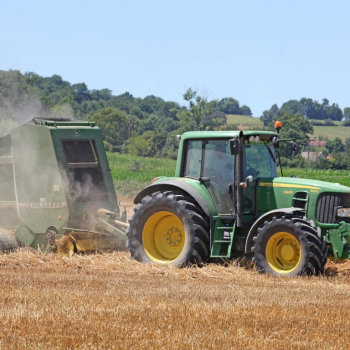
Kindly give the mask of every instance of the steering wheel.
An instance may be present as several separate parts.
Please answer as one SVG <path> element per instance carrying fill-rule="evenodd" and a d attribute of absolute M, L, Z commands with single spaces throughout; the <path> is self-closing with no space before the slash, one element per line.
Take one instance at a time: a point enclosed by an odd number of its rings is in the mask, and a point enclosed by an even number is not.
<path fill-rule="evenodd" d="M 254 177 L 257 177 L 259 175 L 259 171 L 258 171 L 253 168 L 248 164 L 246 165 L 247 169 L 245 173 L 246 173 L 245 176 L 250 176 L 250 175 Z"/>

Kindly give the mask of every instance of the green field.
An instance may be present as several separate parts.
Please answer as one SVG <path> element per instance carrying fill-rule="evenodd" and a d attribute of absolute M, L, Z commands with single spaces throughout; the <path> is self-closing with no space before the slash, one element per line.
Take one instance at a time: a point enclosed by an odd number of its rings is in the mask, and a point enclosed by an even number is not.
<path fill-rule="evenodd" d="M 146 158 L 114 153 L 108 153 L 108 158 L 111 169 L 111 174 L 119 196 L 126 196 L 133 197 L 142 189 L 150 184 L 153 178 L 160 176 L 173 176 L 175 172 L 176 161 L 170 159 L 160 158 Z M 289 177 L 294 174 L 299 178 L 305 178 L 337 183 L 350 187 L 350 175 L 348 170 L 321 170 L 301 168 L 283 168 L 283 173 L 285 177 Z"/>
<path fill-rule="evenodd" d="M 290 177 L 291 175 L 295 175 L 299 178 L 313 179 L 323 181 L 337 183 L 350 187 L 350 174 L 348 170 L 321 170 L 317 169 L 297 168 L 283 168 L 283 173 L 284 177 Z"/>
<path fill-rule="evenodd" d="M 350 126 L 346 127 L 342 126 L 340 121 L 334 121 L 335 126 L 313 126 L 314 130 L 314 134 L 310 135 L 311 138 L 314 137 L 318 140 L 320 136 L 327 136 L 331 141 L 336 137 L 340 137 L 344 143 L 350 135 Z M 227 124 L 232 124 L 236 125 L 241 129 L 251 129 L 263 127 L 263 123 L 261 122 L 259 118 L 250 117 L 241 115 L 226 115 L 227 119 Z"/>
<path fill-rule="evenodd" d="M 321 136 L 326 136 L 331 140 L 335 138 L 336 137 L 340 137 L 344 143 L 346 139 L 346 138 L 350 137 L 350 127 L 342 126 L 313 126 L 314 130 L 314 134 L 310 136 L 313 136 L 317 138 L 317 139 Z"/>
<path fill-rule="evenodd" d="M 337 125 L 335 126 L 340 126 L 342 125 L 342 121 L 332 120 L 333 124 Z M 324 120 L 309 119 L 311 123 L 314 122 L 324 122 Z"/>
<path fill-rule="evenodd" d="M 175 160 L 163 158 L 154 158 L 138 157 L 124 154 L 112 153 L 107 154 L 111 170 L 112 178 L 116 187 L 117 195 L 122 196 L 127 196 L 134 197 L 140 190 L 149 185 L 154 178 L 160 176 L 173 176 L 175 172 L 176 162 Z"/>
<path fill-rule="evenodd" d="M 243 125 L 248 127 L 251 128 L 258 127 L 262 127 L 263 125 L 259 118 L 251 117 L 240 115 L 226 115 L 227 119 L 227 124 Z"/>

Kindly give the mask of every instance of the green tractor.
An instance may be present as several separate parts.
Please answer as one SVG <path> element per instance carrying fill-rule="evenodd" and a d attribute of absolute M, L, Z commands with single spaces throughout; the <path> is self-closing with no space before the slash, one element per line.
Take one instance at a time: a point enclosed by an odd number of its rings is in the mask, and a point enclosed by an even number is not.
<path fill-rule="evenodd" d="M 281 142 L 290 141 L 291 152 L 296 147 L 291 140 L 280 140 L 278 132 L 256 131 L 204 131 L 202 132 L 187 132 L 181 136 L 175 176 L 155 178 L 153 183 L 138 194 L 135 199 L 136 206 L 127 231 L 128 241 L 127 247 L 131 250 L 131 257 L 140 261 L 184 266 L 195 264 L 201 265 L 213 258 L 229 258 L 244 254 L 252 255 L 258 269 L 263 272 L 278 276 L 315 275 L 323 272 L 328 253 L 332 253 L 336 259 L 350 258 L 350 188 L 334 183 L 290 177 L 277 177 L 278 149 Z"/>
<path fill-rule="evenodd" d="M 100 130 L 93 122 L 36 119 L 18 127 L 9 134 L 0 139 L 0 251 L 11 251 L 20 246 L 28 246 L 39 250 L 56 249 L 61 253 L 70 255 L 77 251 L 84 251 L 125 248 L 126 239 L 125 232 L 128 226 L 126 222 L 126 211 L 120 211 Z"/>

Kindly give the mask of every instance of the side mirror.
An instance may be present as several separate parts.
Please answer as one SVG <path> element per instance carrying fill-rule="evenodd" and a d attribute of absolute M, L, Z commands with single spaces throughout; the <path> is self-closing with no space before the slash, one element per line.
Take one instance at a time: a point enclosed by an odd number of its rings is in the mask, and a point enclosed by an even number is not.
<path fill-rule="evenodd" d="M 244 189 L 248 186 L 248 184 L 253 182 L 254 179 L 252 175 L 250 175 L 246 177 L 246 181 L 245 182 L 241 182 L 240 185 L 240 187 Z"/>
<path fill-rule="evenodd" d="M 253 182 L 254 179 L 252 175 L 250 175 L 246 177 L 246 182 L 249 183 Z"/>
<path fill-rule="evenodd" d="M 237 138 L 233 139 L 232 138 L 229 142 L 230 147 L 230 151 L 231 155 L 238 155 L 240 152 L 240 140 Z"/>

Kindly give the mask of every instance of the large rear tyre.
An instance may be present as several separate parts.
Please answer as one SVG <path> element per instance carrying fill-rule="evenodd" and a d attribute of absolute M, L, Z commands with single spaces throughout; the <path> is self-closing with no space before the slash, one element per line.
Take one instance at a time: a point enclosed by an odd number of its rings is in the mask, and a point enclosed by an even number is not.
<path fill-rule="evenodd" d="M 166 192 L 157 192 L 145 197 L 135 208 L 134 213 L 129 220 L 130 225 L 127 231 L 128 241 L 127 247 L 131 250 L 131 257 L 142 262 L 152 262 L 182 266 L 188 266 L 194 264 L 200 265 L 208 260 L 210 256 L 209 247 L 209 226 L 208 219 L 200 208 L 194 202 L 191 198 L 180 193 L 168 191 Z"/>
<path fill-rule="evenodd" d="M 254 239 L 254 245 L 252 249 L 254 255 L 253 260 L 256 264 L 259 271 L 263 273 L 267 273 L 278 276 L 317 275 L 322 272 L 327 260 L 327 249 L 323 236 L 319 235 L 312 223 L 304 219 L 297 217 L 292 217 L 283 216 L 279 217 L 274 217 L 266 221 L 258 230 Z"/>

